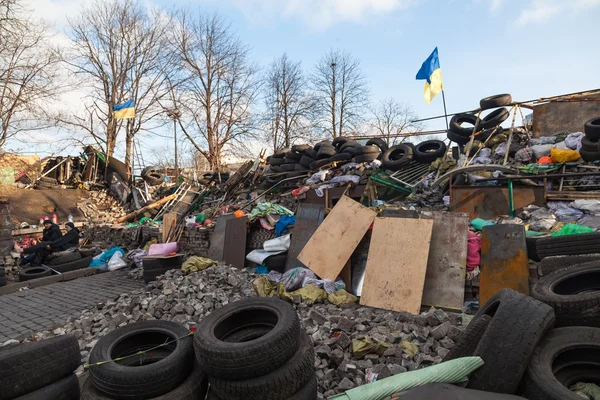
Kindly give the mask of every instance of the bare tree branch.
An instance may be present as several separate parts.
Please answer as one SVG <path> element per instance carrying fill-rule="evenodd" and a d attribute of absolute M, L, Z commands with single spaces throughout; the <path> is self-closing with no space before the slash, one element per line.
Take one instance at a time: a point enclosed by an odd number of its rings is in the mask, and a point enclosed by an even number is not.
<path fill-rule="evenodd" d="M 372 129 L 376 131 L 378 135 L 385 136 L 389 146 L 395 142 L 395 137 L 392 141 L 389 136 L 401 133 L 415 133 L 423 130 L 424 126 L 422 123 L 410 122 L 418 118 L 411 107 L 392 98 L 388 98 L 381 101 L 371 108 L 372 119 L 369 124 Z"/>

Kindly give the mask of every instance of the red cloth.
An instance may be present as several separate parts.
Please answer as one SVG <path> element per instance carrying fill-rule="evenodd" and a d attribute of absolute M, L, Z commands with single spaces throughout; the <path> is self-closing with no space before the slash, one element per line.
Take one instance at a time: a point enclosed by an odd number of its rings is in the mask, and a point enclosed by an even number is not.
<path fill-rule="evenodd" d="M 481 257 L 480 255 L 481 245 L 481 238 L 476 233 L 468 232 L 467 258 L 466 267 L 467 271 L 471 271 L 480 265 L 480 261 Z"/>

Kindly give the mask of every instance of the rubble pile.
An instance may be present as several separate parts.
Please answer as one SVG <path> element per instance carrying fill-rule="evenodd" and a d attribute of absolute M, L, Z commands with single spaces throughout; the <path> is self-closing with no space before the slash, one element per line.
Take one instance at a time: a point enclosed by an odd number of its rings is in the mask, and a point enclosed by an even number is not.
<path fill-rule="evenodd" d="M 342 307 L 320 303 L 310 305 L 301 303 L 295 305 L 304 328 L 312 338 L 316 355 L 315 367 L 319 383 L 319 392 L 326 397 L 362 384 L 376 376 L 380 379 L 398 373 L 441 362 L 462 332 L 457 327 L 457 316 L 436 309 L 417 316 L 413 315 L 363 307 L 353 303 Z M 255 295 L 251 282 L 257 276 L 226 265 L 221 264 L 196 273 L 185 275 L 179 270 L 172 270 L 143 289 L 120 295 L 118 298 L 85 311 L 78 317 L 69 319 L 64 327 L 38 333 L 34 340 L 70 333 L 78 338 L 81 350 L 82 363 L 86 363 L 91 350 L 99 338 L 118 327 L 136 321 L 157 319 L 173 321 L 190 328 L 214 310 L 232 302 Z"/>
<path fill-rule="evenodd" d="M 81 210 L 86 218 L 95 223 L 111 223 L 120 216 L 126 214 L 125 210 L 122 206 L 106 189 L 96 191 L 90 191 L 90 195 L 89 198 L 81 199 L 82 201 L 77 204 L 78 209 Z"/>

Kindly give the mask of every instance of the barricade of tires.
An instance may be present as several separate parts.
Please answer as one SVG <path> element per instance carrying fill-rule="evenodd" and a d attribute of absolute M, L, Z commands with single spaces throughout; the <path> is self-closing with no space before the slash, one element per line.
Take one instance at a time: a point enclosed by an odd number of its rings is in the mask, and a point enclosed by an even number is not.
<path fill-rule="evenodd" d="M 583 160 L 587 162 L 591 162 L 600 160 L 600 117 L 591 119 L 584 124 L 584 130 L 585 136 L 582 140 L 581 144 L 582 146 L 579 152 Z"/>
<path fill-rule="evenodd" d="M 144 181 L 151 186 L 156 186 L 162 184 L 165 180 L 165 175 L 154 168 L 154 167 L 150 166 L 145 168 L 141 172 L 141 176 Z"/>
<path fill-rule="evenodd" d="M 408 166 L 413 160 L 425 164 L 431 163 L 437 159 L 443 157 L 446 152 L 447 148 L 446 144 L 442 141 L 436 140 L 429 140 L 416 144 L 406 143 L 393 146 L 384 152 L 382 158 L 382 164 L 385 169 L 392 171 L 398 171 Z"/>
<path fill-rule="evenodd" d="M 210 385 L 209 400 L 283 400 L 287 399 L 300 400 L 315 400 L 317 396 L 317 383 L 314 368 L 314 350 L 311 340 L 301 327 L 297 314 L 291 305 L 281 300 L 273 298 L 253 298 L 232 303 L 212 313 L 198 325 L 194 338 L 194 346 L 196 360 L 203 370 L 207 372 Z"/>
<path fill-rule="evenodd" d="M 41 341 L 15 345 L 0 349 L 0 400 L 46 400 L 50 399 L 71 400 L 80 400 L 80 389 L 78 379 L 74 372 L 80 365 L 80 350 L 77 339 L 71 335 L 65 335 Z"/>
<path fill-rule="evenodd" d="M 34 279 L 50 276 L 53 274 L 53 270 L 59 273 L 64 273 L 80 269 L 87 268 L 91 263 L 93 259 L 93 256 L 89 255 L 85 257 L 80 251 L 64 251 L 51 254 L 47 260 L 46 265 L 38 266 L 23 267 L 19 273 L 19 281 L 23 282 Z"/>

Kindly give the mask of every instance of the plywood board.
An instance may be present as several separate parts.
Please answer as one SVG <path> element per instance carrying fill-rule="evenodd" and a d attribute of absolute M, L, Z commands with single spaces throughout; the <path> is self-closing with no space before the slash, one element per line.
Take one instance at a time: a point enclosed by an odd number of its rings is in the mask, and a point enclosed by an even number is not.
<path fill-rule="evenodd" d="M 385 218 L 376 218 L 373 230 L 360 302 L 363 305 L 397 311 L 406 311 L 417 315 L 420 309 L 425 278 L 430 243 L 432 232 L 433 220 L 417 219 Z"/>
<path fill-rule="evenodd" d="M 173 212 L 170 212 L 163 215 L 162 220 L 163 227 L 162 228 L 162 238 L 163 242 L 166 242 L 171 232 L 174 228 L 177 223 L 177 213 Z"/>
<path fill-rule="evenodd" d="M 305 268 L 306 266 L 297 259 L 298 256 L 324 219 L 324 206 L 319 204 L 299 204 L 296 214 L 296 221 L 291 236 L 291 244 L 288 252 L 285 269 L 287 271 L 299 267 Z"/>
<path fill-rule="evenodd" d="M 375 218 L 375 212 L 344 195 L 338 202 L 318 228 L 298 256 L 299 260 L 322 279 L 335 280 L 340 273 Z"/>
<path fill-rule="evenodd" d="M 234 218 L 227 220 L 225 232 L 223 252 L 223 261 L 228 264 L 240 269 L 244 267 L 246 251 L 247 227 L 248 217 L 245 216 L 240 218 Z"/>
<path fill-rule="evenodd" d="M 217 217 L 216 222 L 215 228 L 212 236 L 208 256 L 208 258 L 218 261 L 223 261 L 223 253 L 225 236 L 226 224 L 229 219 L 235 218 L 235 216 L 232 212 L 232 214 L 228 214 Z"/>
<path fill-rule="evenodd" d="M 504 288 L 509 288 L 529 296 L 529 274 L 525 230 L 522 225 L 510 224 L 499 224 L 491 226 L 484 227 L 482 231 L 482 241 L 480 273 L 480 295 L 479 302 L 482 306 L 494 294 Z"/>
<path fill-rule="evenodd" d="M 423 305 L 456 309 L 462 308 L 464 301 L 464 297 L 469 219 L 468 214 L 458 213 L 433 212 L 433 226 L 422 301 Z"/>

